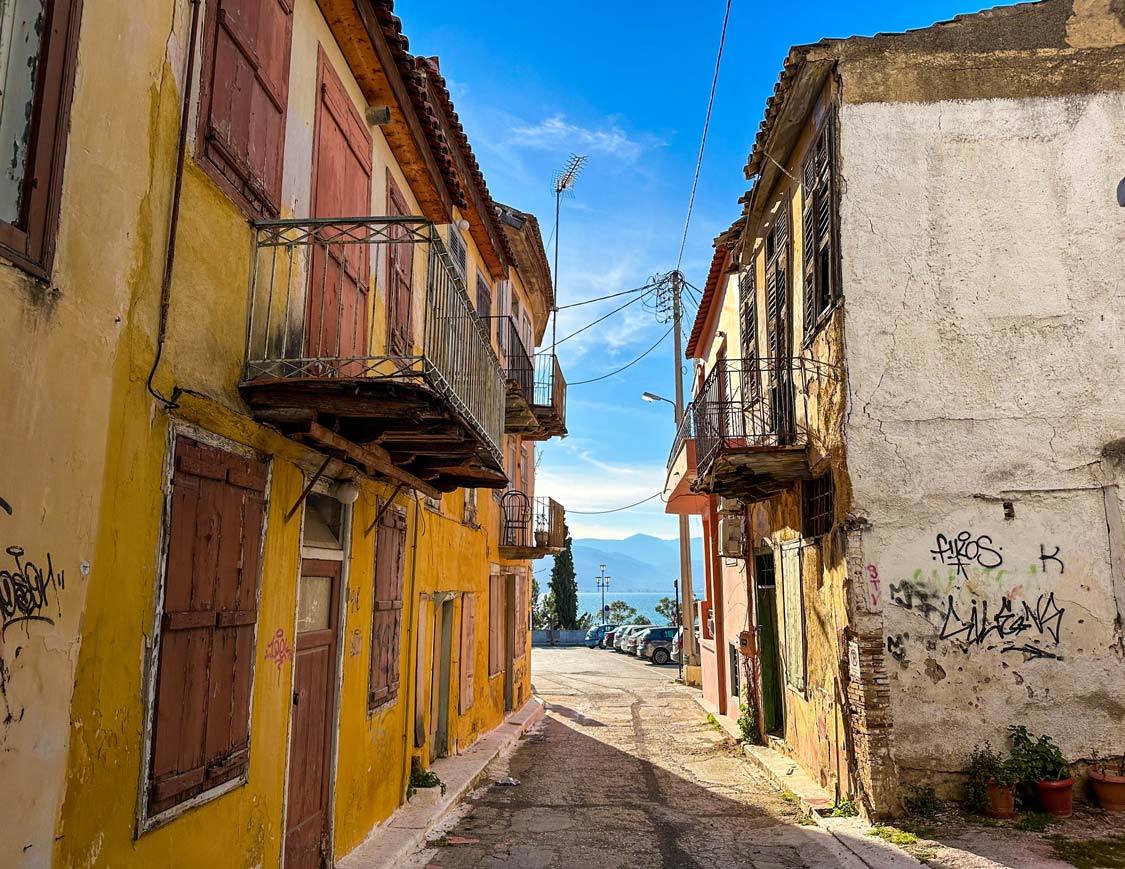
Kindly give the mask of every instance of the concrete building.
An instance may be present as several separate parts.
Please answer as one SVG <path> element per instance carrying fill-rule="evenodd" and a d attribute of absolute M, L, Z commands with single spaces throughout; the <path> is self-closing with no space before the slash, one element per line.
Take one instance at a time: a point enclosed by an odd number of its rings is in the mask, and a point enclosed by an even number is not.
<path fill-rule="evenodd" d="M 493 202 L 435 58 L 414 57 L 389 0 L 170 0 L 166 3 L 13 3 L 3 26 L 22 38 L 0 40 L 7 70 L 0 133 L 15 161 L 0 187 L 0 381 L 12 411 L 0 424 L 0 532 L 6 559 L 0 570 L 0 781 L 8 806 L 0 856 L 2 866 L 322 865 L 349 853 L 403 802 L 412 771 L 469 746 L 529 698 L 530 564 L 562 547 L 563 508 L 534 490 L 534 443 L 565 433 L 565 384 L 556 358 L 534 353 L 555 302 L 535 216 Z"/>
<path fill-rule="evenodd" d="M 697 365 L 692 424 L 678 438 L 669 462 L 668 509 L 702 514 L 708 543 L 706 598 L 701 607 L 705 696 L 714 713 L 736 719 L 741 690 L 759 734 L 842 797 L 857 796 L 874 815 L 894 815 L 909 785 L 930 785 L 954 795 L 966 754 L 975 742 L 1004 744 L 1010 723 L 1052 736 L 1071 760 L 1120 752 L 1125 666 L 1125 390 L 1125 322 L 1120 263 L 1125 244 L 1121 154 L 1125 148 L 1125 18 L 1119 5 L 1097 0 L 1047 0 L 979 13 L 911 32 L 793 47 L 786 59 L 745 170 L 752 183 L 739 220 L 721 236 L 687 352 Z"/>

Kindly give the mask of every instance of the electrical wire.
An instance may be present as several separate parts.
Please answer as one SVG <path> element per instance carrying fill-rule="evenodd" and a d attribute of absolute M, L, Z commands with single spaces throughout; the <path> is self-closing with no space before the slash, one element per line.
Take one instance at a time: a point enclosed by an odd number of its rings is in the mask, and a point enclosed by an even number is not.
<path fill-rule="evenodd" d="M 627 307 L 645 298 L 655 290 L 650 289 L 643 293 L 635 297 L 612 311 L 584 326 L 564 337 L 554 342 L 556 346 L 600 323 L 623 310 Z"/>
<path fill-rule="evenodd" d="M 669 327 L 669 329 L 648 349 L 628 363 L 613 371 L 597 377 L 581 381 L 572 382 L 567 385 L 570 387 L 588 384 L 603 380 L 613 376 L 629 368 L 646 357 L 665 341 L 672 332 L 674 327 Z"/>
<path fill-rule="evenodd" d="M 732 0 L 727 0 L 708 103 L 692 185 L 679 252 L 676 265 L 676 271 L 680 269 L 683 257 L 696 195 L 715 97 L 721 61 L 724 48 Z"/>
<path fill-rule="evenodd" d="M 653 288 L 653 284 L 650 283 L 643 286 L 599 297 L 559 306 L 556 310 L 561 310 L 585 305 L 614 298 L 632 293 L 639 292 Z"/>
<path fill-rule="evenodd" d="M 611 509 L 595 511 L 580 511 L 567 508 L 567 514 L 591 515 L 601 515 L 618 512 L 630 509 L 662 496 L 663 492 L 658 492 L 650 496 L 635 503 Z"/>

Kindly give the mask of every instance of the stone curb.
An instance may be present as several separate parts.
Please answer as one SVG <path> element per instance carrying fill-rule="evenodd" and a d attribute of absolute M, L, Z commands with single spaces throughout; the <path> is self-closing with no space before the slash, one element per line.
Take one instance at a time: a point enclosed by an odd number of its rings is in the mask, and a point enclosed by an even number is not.
<path fill-rule="evenodd" d="M 504 722 L 483 736 L 461 754 L 437 760 L 430 767 L 446 784 L 446 794 L 439 799 L 429 802 L 422 800 L 410 801 L 399 807 L 387 821 L 374 829 L 362 843 L 335 863 L 336 869 L 380 869 L 403 866 L 409 857 L 425 845 L 429 836 L 446 816 L 485 778 L 488 765 L 516 743 L 544 714 L 544 703 L 534 696 L 519 710 L 509 715 Z"/>

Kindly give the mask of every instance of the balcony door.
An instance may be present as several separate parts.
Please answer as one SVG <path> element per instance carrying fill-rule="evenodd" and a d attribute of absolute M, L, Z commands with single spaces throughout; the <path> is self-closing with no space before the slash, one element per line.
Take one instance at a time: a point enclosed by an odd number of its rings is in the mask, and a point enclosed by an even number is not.
<path fill-rule="evenodd" d="M 793 382 L 790 358 L 792 312 L 790 302 L 789 262 L 790 252 L 787 211 L 787 201 L 783 201 L 774 226 L 766 239 L 766 325 L 768 362 L 766 367 L 769 399 L 769 431 L 778 444 L 791 444 L 795 437 L 793 413 Z"/>
<path fill-rule="evenodd" d="M 369 245 L 353 240 L 363 232 L 356 227 L 317 227 L 315 242 L 311 247 L 308 297 L 306 305 L 306 354 L 310 359 L 324 360 L 334 374 L 355 376 L 362 373 L 362 363 L 354 361 L 367 355 L 368 292 L 370 271 Z M 366 126 L 322 49 L 319 57 L 318 100 L 314 140 L 312 191 L 312 217 L 317 218 L 345 218 L 366 216 L 370 213 L 372 140 Z"/>
<path fill-rule="evenodd" d="M 413 246 L 405 229 L 393 229 L 390 234 L 403 240 L 388 245 L 388 293 L 387 302 L 388 336 L 390 354 L 398 356 L 411 356 L 413 344 L 411 316 L 412 298 Z M 388 170 L 387 175 L 387 212 L 389 216 L 407 216 L 409 212 L 405 199 Z"/>

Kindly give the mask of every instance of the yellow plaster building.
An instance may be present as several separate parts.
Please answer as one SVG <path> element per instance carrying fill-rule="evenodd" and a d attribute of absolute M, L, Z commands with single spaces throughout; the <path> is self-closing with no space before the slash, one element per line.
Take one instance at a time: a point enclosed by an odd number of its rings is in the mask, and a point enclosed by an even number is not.
<path fill-rule="evenodd" d="M 412 770 L 464 749 L 530 698 L 530 562 L 562 546 L 562 507 L 534 493 L 534 443 L 565 433 L 565 385 L 555 357 L 533 352 L 555 301 L 536 218 L 492 200 L 434 58 L 415 58 L 387 0 L 217 0 L 117 5 L 55 2 L 45 23 L 31 82 L 7 82 L 7 94 L 26 89 L 31 119 L 11 134 L 27 170 L 0 213 L 1 377 L 12 411 L 1 424 L 0 526 L 7 562 L 0 567 L 0 778 L 11 806 L 0 866 L 320 865 L 347 854 L 403 802 Z M 17 4 L 17 25 L 34 32 L 35 17 Z"/>

